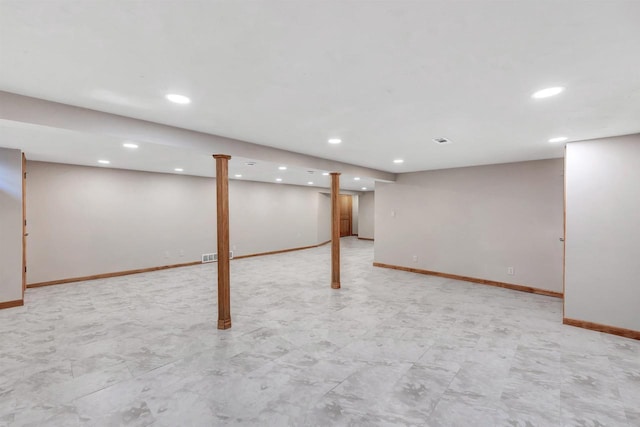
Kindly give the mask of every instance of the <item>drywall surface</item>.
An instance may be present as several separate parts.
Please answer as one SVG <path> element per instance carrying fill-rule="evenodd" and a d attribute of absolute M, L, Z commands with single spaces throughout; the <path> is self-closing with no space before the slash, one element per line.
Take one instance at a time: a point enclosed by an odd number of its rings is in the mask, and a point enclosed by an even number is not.
<path fill-rule="evenodd" d="M 640 134 L 627 136 L 572 143 L 567 144 L 566 161 L 566 260 L 565 317 L 640 331 Z"/>
<path fill-rule="evenodd" d="M 371 191 L 362 194 L 359 199 L 359 224 L 358 237 L 362 238 L 373 239 L 374 237 L 374 225 L 375 211 L 374 207 L 375 201 L 375 193 Z"/>
<path fill-rule="evenodd" d="M 536 161 L 400 174 L 396 183 L 377 183 L 375 199 L 375 261 L 389 264 L 533 287 L 562 293 L 563 223 L 563 159 Z M 508 275 L 508 267 L 513 267 L 514 275 Z"/>
<path fill-rule="evenodd" d="M 318 243 L 322 243 L 331 240 L 331 198 L 330 194 L 322 193 L 318 193 L 318 234 L 317 239 Z"/>
<path fill-rule="evenodd" d="M 20 150 L 0 148 L 0 302 L 16 301 L 22 299 L 22 155 Z"/>
<path fill-rule="evenodd" d="M 359 195 L 353 195 L 352 198 L 352 235 L 358 235 L 359 225 Z"/>
<path fill-rule="evenodd" d="M 214 179 L 173 174 L 165 174 L 38 162 L 28 162 L 27 218 L 29 223 L 28 283 L 33 283 L 198 261 L 203 253 L 216 253 L 216 192 Z M 318 243 L 318 189 L 303 187 L 231 180 L 229 184 L 230 227 L 230 244 L 235 256 L 313 245 Z"/>
<path fill-rule="evenodd" d="M 253 254 L 314 245 L 318 243 L 318 189 L 299 186 L 232 180 L 229 186 L 230 224 L 230 243 L 235 255 Z"/>

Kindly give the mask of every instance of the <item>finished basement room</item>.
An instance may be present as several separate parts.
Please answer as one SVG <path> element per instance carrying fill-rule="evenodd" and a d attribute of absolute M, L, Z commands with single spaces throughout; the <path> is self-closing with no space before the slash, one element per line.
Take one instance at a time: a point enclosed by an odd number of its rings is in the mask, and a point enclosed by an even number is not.
<path fill-rule="evenodd" d="M 542 426 L 640 426 L 640 73 L 640 2 L 616 0 L 305 1 L 150 1 L 0 0 L 0 426 Z"/>

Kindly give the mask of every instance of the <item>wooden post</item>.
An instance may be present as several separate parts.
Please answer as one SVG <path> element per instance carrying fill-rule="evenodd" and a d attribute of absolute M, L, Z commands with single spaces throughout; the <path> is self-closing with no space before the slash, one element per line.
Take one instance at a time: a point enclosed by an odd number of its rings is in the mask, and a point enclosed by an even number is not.
<path fill-rule="evenodd" d="M 332 265 L 331 288 L 336 289 L 340 289 L 340 212 L 339 183 L 340 173 L 334 171 L 331 175 L 331 209 L 332 227 L 331 231 L 332 243 Z"/>
<path fill-rule="evenodd" d="M 231 156 L 219 154 L 212 155 L 216 160 L 217 231 L 218 271 L 218 329 L 231 329 L 230 300 L 230 277 L 229 254 L 229 215 L 228 192 L 228 162 L 231 158 Z"/>

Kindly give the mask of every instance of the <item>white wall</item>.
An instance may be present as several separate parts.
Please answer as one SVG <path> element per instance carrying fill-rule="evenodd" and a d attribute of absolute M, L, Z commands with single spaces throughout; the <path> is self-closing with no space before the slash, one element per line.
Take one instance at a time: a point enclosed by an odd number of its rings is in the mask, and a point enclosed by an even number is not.
<path fill-rule="evenodd" d="M 325 193 L 321 192 L 322 193 L 318 193 L 318 234 L 317 239 L 318 243 L 326 242 L 331 240 L 331 198 L 330 194 Z"/>
<path fill-rule="evenodd" d="M 566 270 L 565 296 L 565 317 L 580 320 L 635 330 L 640 329 L 640 135 L 635 135 L 567 144 L 566 161 Z"/>
<path fill-rule="evenodd" d="M 359 225 L 359 195 L 352 195 L 352 235 L 358 235 Z"/>
<path fill-rule="evenodd" d="M 210 178 L 36 162 L 28 162 L 27 218 L 29 227 L 28 258 L 28 283 L 33 283 L 128 270 L 198 261 L 203 253 L 216 252 L 215 180 Z M 230 243 L 235 256 L 313 245 L 319 243 L 319 190 L 314 188 L 231 180 L 229 185 L 230 225 Z"/>
<path fill-rule="evenodd" d="M 358 237 L 363 238 L 374 239 L 375 196 L 375 193 L 372 191 L 364 193 L 360 196 L 359 213 L 359 224 Z"/>
<path fill-rule="evenodd" d="M 0 303 L 5 302 L 22 300 L 22 156 L 21 151 L 12 149 L 0 148 Z"/>
<path fill-rule="evenodd" d="M 318 229 L 319 193 L 318 189 L 300 186 L 231 180 L 229 184 L 230 230 L 230 244 L 235 255 L 253 254 L 314 245 L 318 243 Z M 214 183 L 213 179 L 208 181 Z"/>
<path fill-rule="evenodd" d="M 562 267 L 563 245 L 559 239 L 563 236 L 563 159 L 535 161 L 402 174 L 394 184 L 376 183 L 375 208 L 375 261 L 383 263 L 521 285 L 562 292 Z M 514 267 L 515 275 L 507 275 L 507 267 Z"/>

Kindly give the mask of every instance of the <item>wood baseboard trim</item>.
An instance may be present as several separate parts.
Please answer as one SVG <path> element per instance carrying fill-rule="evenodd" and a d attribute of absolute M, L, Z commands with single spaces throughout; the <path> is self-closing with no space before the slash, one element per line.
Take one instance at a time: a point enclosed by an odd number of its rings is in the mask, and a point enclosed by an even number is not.
<path fill-rule="evenodd" d="M 368 238 L 362 237 L 358 237 L 358 241 L 359 240 L 374 241 L 374 238 Z"/>
<path fill-rule="evenodd" d="M 24 305 L 24 301 L 25 300 L 21 299 L 20 300 L 8 301 L 4 302 L 0 302 L 0 309 L 5 309 L 22 306 Z"/>
<path fill-rule="evenodd" d="M 100 274 L 88 276 L 77 277 L 50 281 L 27 284 L 27 288 L 34 288 L 55 285 L 100 279 L 116 277 L 127 275 L 149 272 L 182 267 L 198 265 L 202 264 L 201 260 L 192 262 L 154 267 L 116 272 Z M 301 250 L 313 248 L 325 245 L 332 241 L 327 241 L 315 245 L 261 253 L 237 256 L 233 259 L 239 259 L 274 254 Z"/>
<path fill-rule="evenodd" d="M 234 259 L 240 259 L 261 256 L 270 255 L 283 253 L 295 251 L 304 250 L 319 247 L 327 244 L 331 242 L 330 240 L 318 244 L 302 247 L 292 248 L 280 250 L 266 252 L 251 254 L 236 256 L 234 256 Z"/>
<path fill-rule="evenodd" d="M 177 264 L 161 266 L 139 269 L 116 272 L 93 275 L 42 282 L 28 284 L 26 288 L 34 288 L 69 283 L 116 277 L 127 275 L 149 272 L 181 267 L 192 266 L 202 264 L 201 260 L 192 262 Z"/>
<path fill-rule="evenodd" d="M 582 328 L 601 332 L 638 340 L 640 340 L 640 331 L 633 330 L 624 328 L 600 324 L 587 321 L 578 320 L 564 317 L 563 320 L 563 324 Z"/>
<path fill-rule="evenodd" d="M 373 265 L 377 267 L 387 268 L 415 273 L 459 280 L 481 284 L 491 286 L 499 287 L 518 291 L 537 294 L 559 298 L 563 298 L 563 293 L 521 285 L 512 284 L 501 282 L 458 275 L 432 271 L 406 267 L 374 262 Z"/>

